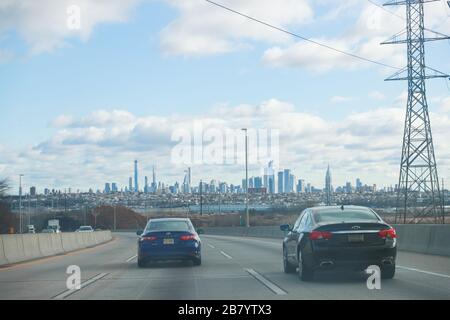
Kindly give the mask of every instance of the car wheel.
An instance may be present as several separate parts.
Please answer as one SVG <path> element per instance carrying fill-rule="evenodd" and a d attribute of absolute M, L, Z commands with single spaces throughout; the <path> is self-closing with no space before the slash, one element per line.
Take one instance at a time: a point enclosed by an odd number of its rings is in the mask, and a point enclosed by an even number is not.
<path fill-rule="evenodd" d="M 201 257 L 197 258 L 194 258 L 193 260 L 193 264 L 196 266 L 200 266 L 202 262 Z"/>
<path fill-rule="evenodd" d="M 294 273 L 296 270 L 296 268 L 290 264 L 287 257 L 287 253 L 285 248 L 283 245 L 283 264 L 284 272 L 290 274 L 290 273 Z"/>
<path fill-rule="evenodd" d="M 145 267 L 146 264 L 144 263 L 146 262 L 141 259 L 138 259 L 137 262 L 138 267 L 141 268 Z"/>
<path fill-rule="evenodd" d="M 298 272 L 299 278 L 303 281 L 309 281 L 313 280 L 314 275 L 314 271 L 305 264 L 302 258 L 302 254 L 301 249 L 298 254 L 299 258 L 298 259 Z"/>
<path fill-rule="evenodd" d="M 396 270 L 395 264 L 393 265 L 387 265 L 381 266 L 381 278 L 384 279 L 390 279 L 394 278 L 395 274 L 395 270 Z"/>

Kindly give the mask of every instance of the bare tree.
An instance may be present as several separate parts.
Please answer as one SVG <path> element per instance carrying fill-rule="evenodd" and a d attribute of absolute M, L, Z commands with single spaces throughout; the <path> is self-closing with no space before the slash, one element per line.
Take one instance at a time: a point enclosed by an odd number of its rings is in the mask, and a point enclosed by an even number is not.
<path fill-rule="evenodd" d="M 3 197 L 8 189 L 9 189 L 9 184 L 7 179 L 4 179 L 0 180 L 0 197 Z"/>

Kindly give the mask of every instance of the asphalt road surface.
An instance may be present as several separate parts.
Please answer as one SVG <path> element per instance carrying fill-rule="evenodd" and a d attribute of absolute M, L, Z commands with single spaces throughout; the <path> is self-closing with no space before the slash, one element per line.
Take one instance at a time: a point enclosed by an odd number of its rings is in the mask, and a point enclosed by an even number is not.
<path fill-rule="evenodd" d="M 369 290 L 366 285 L 367 274 L 359 273 L 352 274 L 329 272 L 318 274 L 314 282 L 301 282 L 295 274 L 284 274 L 282 270 L 281 240 L 214 236 L 202 235 L 203 253 L 203 264 L 196 268 L 189 262 L 182 263 L 178 262 L 160 263 L 140 270 L 136 263 L 136 235 L 128 233 L 119 233 L 114 235 L 114 240 L 100 246 L 63 255 L 20 264 L 0 269 L 0 299 L 183 299 L 224 299 L 229 300 L 244 299 L 450 299 L 450 258 L 444 257 L 402 252 L 398 254 L 396 278 L 389 280 L 382 280 L 380 290 Z M 67 275 L 66 270 L 69 265 L 77 265 L 81 268 L 82 286 L 80 290 L 67 290 L 66 283 Z"/>

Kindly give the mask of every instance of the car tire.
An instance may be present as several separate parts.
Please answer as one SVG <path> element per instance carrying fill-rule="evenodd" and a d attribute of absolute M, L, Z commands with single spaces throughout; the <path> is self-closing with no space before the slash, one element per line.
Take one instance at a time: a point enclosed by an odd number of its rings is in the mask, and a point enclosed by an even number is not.
<path fill-rule="evenodd" d="M 137 264 L 139 268 L 144 268 L 146 265 L 145 261 L 141 260 L 143 259 L 138 259 L 137 262 Z"/>
<path fill-rule="evenodd" d="M 193 261 L 194 266 L 200 266 L 202 262 L 201 257 L 197 258 L 194 258 Z"/>
<path fill-rule="evenodd" d="M 306 265 L 301 257 L 302 254 L 301 249 L 298 254 L 298 262 L 299 260 L 298 267 L 298 272 L 299 278 L 303 281 L 312 281 L 314 277 L 314 271 Z"/>
<path fill-rule="evenodd" d="M 287 253 L 285 248 L 283 245 L 283 268 L 285 273 L 290 274 L 295 272 L 296 270 L 296 268 L 290 264 L 287 258 Z"/>
<path fill-rule="evenodd" d="M 394 278 L 396 269 L 395 264 L 393 265 L 387 265 L 381 266 L 381 278 L 384 279 L 390 279 Z"/>

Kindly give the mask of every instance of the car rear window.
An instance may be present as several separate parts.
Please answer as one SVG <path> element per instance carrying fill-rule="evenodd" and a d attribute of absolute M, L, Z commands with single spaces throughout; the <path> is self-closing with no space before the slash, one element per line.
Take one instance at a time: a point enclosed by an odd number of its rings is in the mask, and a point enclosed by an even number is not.
<path fill-rule="evenodd" d="M 151 221 L 146 231 L 148 232 L 150 231 L 154 232 L 155 231 L 189 231 L 190 229 L 189 224 L 185 221 Z"/>
<path fill-rule="evenodd" d="M 349 211 L 336 210 L 336 211 L 317 212 L 313 213 L 313 218 L 316 223 L 327 222 L 333 222 L 354 221 L 378 221 L 378 218 L 373 212 L 369 211 L 347 210 Z"/>

